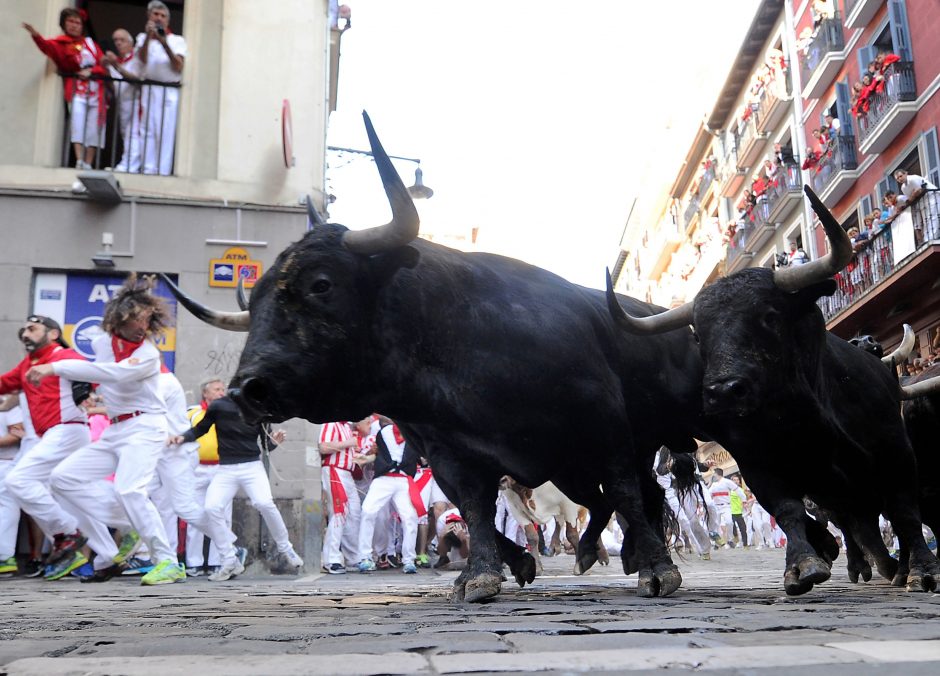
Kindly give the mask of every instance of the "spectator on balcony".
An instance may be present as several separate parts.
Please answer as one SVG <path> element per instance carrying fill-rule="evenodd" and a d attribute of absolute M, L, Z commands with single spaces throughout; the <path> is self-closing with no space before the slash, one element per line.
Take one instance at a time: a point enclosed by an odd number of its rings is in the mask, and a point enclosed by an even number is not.
<path fill-rule="evenodd" d="M 123 155 L 114 171 L 140 173 L 141 128 L 140 123 L 140 88 L 137 83 L 141 80 L 142 63 L 136 57 L 133 39 L 127 30 L 119 28 L 111 36 L 118 53 L 107 51 L 104 58 L 113 81 L 113 91 L 118 107 L 118 122 L 123 144 Z"/>
<path fill-rule="evenodd" d="M 764 160 L 763 172 L 769 185 L 773 186 L 777 186 L 777 181 L 778 165 L 769 159 Z"/>
<path fill-rule="evenodd" d="M 34 27 L 27 23 L 22 24 L 40 50 L 51 59 L 63 76 L 65 100 L 68 104 L 70 127 L 70 138 L 76 158 L 76 169 L 90 169 L 94 166 L 96 154 L 104 139 L 107 108 L 102 83 L 93 79 L 92 76 L 106 76 L 107 72 L 102 65 L 103 53 L 97 43 L 85 34 L 85 18 L 83 12 L 73 8 L 65 8 L 60 12 L 59 25 L 64 34 L 48 39 L 44 38 Z"/>
<path fill-rule="evenodd" d="M 841 124 L 840 120 L 836 117 L 834 117 L 831 113 L 827 113 L 824 117 L 825 124 L 830 131 L 830 136 L 837 136 L 841 128 Z"/>
<path fill-rule="evenodd" d="M 778 167 L 785 164 L 794 164 L 795 160 L 790 146 L 783 147 L 781 143 L 774 143 L 774 160 Z"/>
<path fill-rule="evenodd" d="M 818 30 L 819 27 L 825 20 L 833 18 L 835 15 L 833 0 L 813 0 L 811 7 L 811 11 L 813 19 L 814 31 Z"/>
<path fill-rule="evenodd" d="M 146 85 L 142 88 L 141 103 L 144 128 L 143 169 L 144 174 L 171 175 L 173 166 L 176 127 L 179 97 L 179 87 L 187 53 L 187 45 L 184 37 L 172 33 L 169 26 L 170 12 L 166 5 L 158 0 L 151 0 L 147 6 L 147 21 L 144 32 L 137 36 L 136 43 L 138 57 L 143 65 L 143 78 L 160 83 L 166 83 L 172 86 Z"/>
<path fill-rule="evenodd" d="M 802 265 L 808 262 L 808 257 L 806 253 L 796 240 L 790 240 L 789 243 L 790 250 L 787 256 L 787 265 L 792 266 Z"/>
<path fill-rule="evenodd" d="M 885 223 L 890 223 L 898 213 L 898 199 L 896 193 L 893 191 L 888 191 L 883 198 L 884 211 L 882 216 Z"/>
<path fill-rule="evenodd" d="M 937 191 L 937 187 L 921 176 L 914 174 L 910 174 L 903 169 L 899 169 L 894 172 L 894 177 L 897 181 L 901 190 L 906 198 L 906 202 L 910 203 L 918 198 L 924 193 L 930 191 Z"/>

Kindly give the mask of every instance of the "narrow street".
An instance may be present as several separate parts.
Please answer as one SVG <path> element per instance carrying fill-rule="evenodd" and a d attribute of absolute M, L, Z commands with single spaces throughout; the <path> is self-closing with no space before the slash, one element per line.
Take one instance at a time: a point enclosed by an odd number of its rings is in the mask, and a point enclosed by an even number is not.
<path fill-rule="evenodd" d="M 245 576 L 227 583 L 210 583 L 203 577 L 172 586 L 145 588 L 128 578 L 101 585 L 83 585 L 75 581 L 52 583 L 20 578 L 5 580 L 0 613 L 0 664 L 9 676 L 76 674 L 187 674 L 191 676 L 267 674 L 454 673 L 533 671 L 564 673 L 603 671 L 702 670 L 725 674 L 809 674 L 940 673 L 940 594 L 909 594 L 879 581 L 852 586 L 845 578 L 843 558 L 836 562 L 833 579 L 802 598 L 787 598 L 782 589 L 783 551 L 719 550 L 711 561 L 677 559 L 685 579 L 681 590 L 667 599 L 640 599 L 635 596 L 635 578 L 624 578 L 615 566 L 595 569 L 581 578 L 570 574 L 573 556 L 545 559 L 546 575 L 522 591 L 508 582 L 496 601 L 474 605 L 451 602 L 447 596 L 456 573 L 422 570 L 414 577 L 396 571 L 296 578 Z"/>

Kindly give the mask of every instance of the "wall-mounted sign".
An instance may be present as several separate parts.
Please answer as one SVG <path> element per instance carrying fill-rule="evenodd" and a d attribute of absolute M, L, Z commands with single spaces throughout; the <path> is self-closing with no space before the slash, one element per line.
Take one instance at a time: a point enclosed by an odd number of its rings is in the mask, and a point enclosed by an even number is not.
<path fill-rule="evenodd" d="M 250 254 L 242 247 L 231 247 L 225 251 L 221 258 L 209 259 L 209 286 L 214 287 L 237 287 L 238 278 L 242 278 L 245 288 L 252 288 L 262 274 L 262 261 L 250 259 Z"/>

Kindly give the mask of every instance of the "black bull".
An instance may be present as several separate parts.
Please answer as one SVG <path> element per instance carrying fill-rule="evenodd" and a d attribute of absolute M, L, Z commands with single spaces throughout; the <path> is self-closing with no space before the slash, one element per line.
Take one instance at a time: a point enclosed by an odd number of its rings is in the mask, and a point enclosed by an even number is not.
<path fill-rule="evenodd" d="M 541 269 L 497 255 L 461 253 L 417 238 L 417 212 L 366 117 L 366 126 L 393 215 L 392 223 L 361 232 L 323 223 L 282 252 L 254 288 L 246 313 L 219 313 L 199 306 L 174 289 L 180 301 L 202 318 L 220 327 L 250 331 L 230 390 L 247 419 L 285 420 L 296 416 L 314 422 L 359 419 L 376 410 L 392 418 L 429 461 L 443 490 L 459 507 L 471 534 L 471 561 L 455 583 L 456 596 L 475 601 L 498 593 L 503 559 L 521 584 L 532 580 L 535 568 L 530 556 L 494 530 L 495 503 L 500 476 L 508 474 L 524 485 L 537 486 L 549 480 L 591 511 L 593 517 L 579 547 L 578 566 L 585 571 L 596 559 L 595 544 L 613 509 L 627 518 L 635 550 L 624 557 L 625 572 L 639 571 L 639 595 L 667 595 L 682 581 L 665 548 L 661 530 L 662 493 L 649 474 L 653 455 L 662 443 L 678 451 L 694 449 L 693 435 L 700 411 L 701 365 L 689 330 L 641 339 L 619 330 L 609 314 L 604 293 L 579 287 Z M 625 298 L 621 301 L 635 314 L 649 315 L 662 309 Z"/>
<path fill-rule="evenodd" d="M 888 515 L 903 546 L 910 552 L 909 589 L 934 589 L 940 566 L 923 539 L 917 502 L 916 462 L 900 416 L 901 387 L 878 359 L 827 332 L 815 300 L 836 290 L 831 276 L 853 256 L 847 235 L 816 196 L 806 191 L 829 237 L 833 253 L 802 267 L 777 271 L 754 267 L 719 280 L 702 290 L 692 302 L 651 318 L 630 317 L 610 298 L 611 311 L 625 329 L 647 335 L 661 335 L 694 324 L 705 371 L 702 390 L 707 428 L 714 438 L 733 454 L 758 499 L 776 519 L 788 536 L 785 587 L 789 594 L 802 594 L 829 577 L 831 561 L 838 552 L 827 533 L 806 516 L 802 499 L 805 495 L 830 512 L 881 574 L 891 580 L 897 565 L 886 554 L 876 526 L 879 513 Z"/>

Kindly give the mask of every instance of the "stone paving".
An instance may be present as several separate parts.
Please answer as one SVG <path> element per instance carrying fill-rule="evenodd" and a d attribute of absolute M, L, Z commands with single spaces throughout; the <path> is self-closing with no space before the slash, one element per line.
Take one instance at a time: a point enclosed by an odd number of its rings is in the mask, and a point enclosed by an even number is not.
<path fill-rule="evenodd" d="M 73 580 L 55 583 L 19 578 L 0 580 L 0 673 L 12 676 L 75 674 L 216 674 L 228 676 L 267 674 L 449 674 L 530 671 L 569 673 L 611 670 L 635 673 L 707 670 L 714 674 L 836 674 L 940 674 L 940 594 L 909 594 L 879 581 L 854 586 L 845 579 L 843 558 L 836 563 L 834 578 L 804 597 L 787 598 L 781 587 L 783 556 L 781 551 L 720 550 L 711 561 L 677 559 L 684 576 L 683 588 L 667 599 L 642 599 L 635 597 L 635 576 L 627 579 L 614 567 L 596 568 L 580 578 L 570 574 L 573 556 L 545 559 L 546 575 L 524 590 L 505 582 L 501 596 L 486 604 L 453 603 L 447 596 L 456 573 L 421 570 L 417 576 L 403 576 L 400 571 L 330 576 L 240 578 L 226 583 L 209 583 L 204 577 L 165 587 L 143 588 L 130 578 L 101 585 L 82 585 Z"/>

